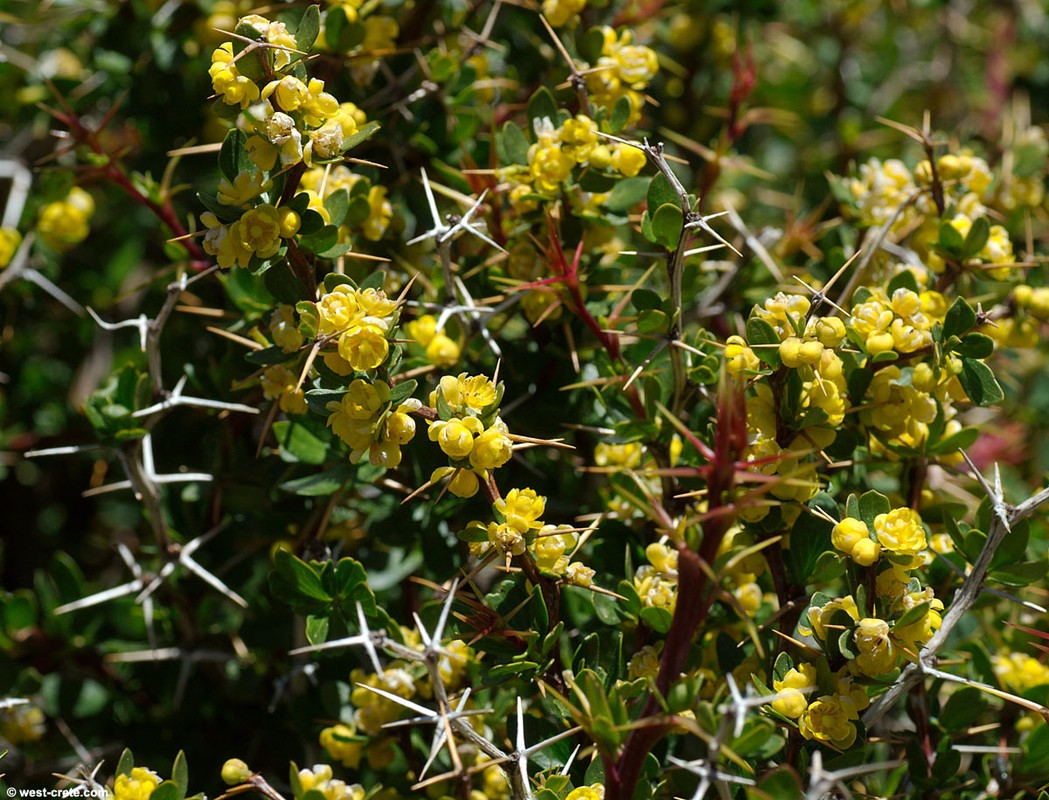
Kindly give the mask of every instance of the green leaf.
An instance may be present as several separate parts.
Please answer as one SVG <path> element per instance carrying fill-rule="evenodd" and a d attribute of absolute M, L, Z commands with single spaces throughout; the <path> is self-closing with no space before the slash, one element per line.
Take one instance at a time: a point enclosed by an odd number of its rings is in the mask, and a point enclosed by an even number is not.
<path fill-rule="evenodd" d="M 896 274 L 889 283 L 886 289 L 887 296 L 891 297 L 896 290 L 901 288 L 918 293 L 919 289 L 915 275 L 911 270 L 907 269 Z"/>
<path fill-rule="evenodd" d="M 991 571 L 990 578 L 1005 585 L 1012 586 L 1026 586 L 1042 580 L 1049 571 L 1049 562 L 1044 561 L 1032 561 L 1004 566 Z"/>
<path fill-rule="evenodd" d="M 307 7 L 304 12 L 295 31 L 296 49 L 308 53 L 311 49 L 316 40 L 320 30 L 320 7 L 314 4 Z"/>
<path fill-rule="evenodd" d="M 172 779 L 178 788 L 180 800 L 185 797 L 188 791 L 188 765 L 184 751 L 180 750 L 175 758 L 172 769 Z"/>
<path fill-rule="evenodd" d="M 356 283 L 346 275 L 337 273 L 329 273 L 324 278 L 323 282 L 325 293 L 332 293 L 338 285 L 347 285 L 356 289 L 357 287 Z"/>
<path fill-rule="evenodd" d="M 881 514 L 888 514 L 892 509 L 891 503 L 887 497 L 874 490 L 864 493 L 859 499 L 859 517 L 867 526 L 870 531 L 874 532 L 874 519 Z"/>
<path fill-rule="evenodd" d="M 273 296 L 281 302 L 290 305 L 295 305 L 300 301 L 308 298 L 309 294 L 302 282 L 282 258 L 273 269 L 267 269 L 263 274 L 263 283 Z"/>
<path fill-rule="evenodd" d="M 640 288 L 634 290 L 631 296 L 631 303 L 638 312 L 653 309 L 659 309 L 662 305 L 662 297 L 657 293 L 648 289 Z"/>
<path fill-rule="evenodd" d="M 507 121 L 504 125 L 502 133 L 502 142 L 506 160 L 510 163 L 524 165 L 528 164 L 528 152 L 530 145 L 528 140 L 521 128 L 511 121 Z"/>
<path fill-rule="evenodd" d="M 131 749 L 125 748 L 122 752 L 117 764 L 116 773 L 117 776 L 123 775 L 130 777 L 132 771 L 135 765 L 133 755 Z"/>
<path fill-rule="evenodd" d="M 219 203 L 215 196 L 202 192 L 198 192 L 196 196 L 202 205 L 209 211 L 216 215 L 220 222 L 225 223 L 231 223 L 239 219 L 244 212 L 241 208 L 227 206 Z"/>
<path fill-rule="evenodd" d="M 624 95 L 619 98 L 616 102 L 609 118 L 609 127 L 612 133 L 617 134 L 621 132 L 629 120 L 632 108 L 629 99 Z"/>
<path fill-rule="evenodd" d="M 375 611 L 374 596 L 367 583 L 367 572 L 361 563 L 355 559 L 348 557 L 342 557 L 336 565 L 333 576 L 333 590 L 338 597 L 344 600 L 360 601 L 365 611 L 369 616 L 374 615 Z"/>
<path fill-rule="evenodd" d="M 960 254 L 964 243 L 961 233 L 952 225 L 947 220 L 940 223 L 939 232 L 939 242 L 940 246 L 949 252 L 956 255 Z"/>
<path fill-rule="evenodd" d="M 677 206 L 680 211 L 680 197 L 664 174 L 661 172 L 651 179 L 647 191 L 647 205 L 650 211 L 654 211 L 664 204 L 671 204 Z"/>
<path fill-rule="evenodd" d="M 312 464 L 321 464 L 325 461 L 328 448 L 326 442 L 318 438 L 302 424 L 294 421 L 278 421 L 273 423 L 272 428 L 276 439 L 281 449 L 281 456 L 285 461 Z"/>
<path fill-rule="evenodd" d="M 311 236 L 317 233 L 323 229 L 325 225 L 324 219 L 315 209 L 306 209 L 299 213 L 301 219 L 299 233 L 300 237 Z"/>
<path fill-rule="evenodd" d="M 286 353 L 280 348 L 276 346 L 272 346 L 259 350 L 250 351 L 245 354 L 245 359 L 250 363 L 262 366 L 270 366 L 286 362 L 296 357 L 297 353 Z"/>
<path fill-rule="evenodd" d="M 370 273 L 360 282 L 360 290 L 372 289 L 379 290 L 384 287 L 386 279 L 386 271 L 379 269 Z"/>
<path fill-rule="evenodd" d="M 150 795 L 150 800 L 182 800 L 183 795 L 180 793 L 178 785 L 174 781 L 166 780 L 155 787 Z"/>
<path fill-rule="evenodd" d="M 683 217 L 680 207 L 675 203 L 664 203 L 657 208 L 652 218 L 652 227 L 653 241 L 671 250 L 676 247 L 681 236 L 683 225 Z"/>
<path fill-rule="evenodd" d="M 954 453 L 961 449 L 966 449 L 972 445 L 979 437 L 980 430 L 972 426 L 972 428 L 965 428 L 937 442 L 932 446 L 928 448 L 930 453 L 940 455 Z"/>
<path fill-rule="evenodd" d="M 971 401 L 979 406 L 990 406 L 1000 402 L 1004 399 L 1004 394 L 991 369 L 984 362 L 970 358 L 963 358 L 962 363 L 962 370 L 958 377 L 959 381 Z"/>
<path fill-rule="evenodd" d="M 746 322 L 746 337 L 748 343 L 759 360 L 772 367 L 778 367 L 781 363 L 778 349 L 781 339 L 770 323 L 758 316 L 753 316 Z"/>
<path fill-rule="evenodd" d="M 984 713 L 987 706 L 983 692 L 973 687 L 961 687 L 950 696 L 944 705 L 939 716 L 939 721 L 944 730 L 952 735 L 969 727 Z"/>
<path fill-rule="evenodd" d="M 390 393 L 389 402 L 395 406 L 412 396 L 419 383 L 414 379 L 408 379 L 397 384 L 391 388 Z"/>
<path fill-rule="evenodd" d="M 778 800 L 800 800 L 804 795 L 796 773 L 789 767 L 780 767 L 761 776 L 756 788 L 747 788 L 746 793 L 747 800 L 767 800 L 772 797 Z"/>
<path fill-rule="evenodd" d="M 330 224 L 337 227 L 343 224 L 349 205 L 349 194 L 347 190 L 343 188 L 333 192 L 323 199 L 324 208 L 328 211 L 330 219 Z"/>
<path fill-rule="evenodd" d="M 669 331 L 670 319 L 663 311 L 656 309 L 646 309 L 639 314 L 637 324 L 637 329 L 640 334 L 659 334 Z"/>
<path fill-rule="evenodd" d="M 907 611 L 893 624 L 892 628 L 894 631 L 919 621 L 925 617 L 930 608 L 930 601 L 925 601 L 911 608 Z"/>
<path fill-rule="evenodd" d="M 306 638 L 310 645 L 316 645 L 326 642 L 329 628 L 329 617 L 326 615 L 308 615 L 306 619 L 305 632 Z"/>
<path fill-rule="evenodd" d="M 366 124 L 355 133 L 345 139 L 342 146 L 342 152 L 345 153 L 372 137 L 379 131 L 381 126 L 378 122 L 372 121 Z"/>
<path fill-rule="evenodd" d="M 528 101 L 527 108 L 528 117 L 534 130 L 537 121 L 547 119 L 556 127 L 558 122 L 557 103 L 549 89 L 544 86 L 539 88 Z"/>
<path fill-rule="evenodd" d="M 221 171 L 228 180 L 233 181 L 239 173 L 249 170 L 253 166 L 245 147 L 246 137 L 243 131 L 234 128 L 227 133 L 219 152 L 218 164 Z"/>
<path fill-rule="evenodd" d="M 790 547 L 784 550 L 784 556 L 793 581 L 803 587 L 812 580 L 813 571 L 822 553 L 831 550 L 831 524 L 825 520 L 810 513 L 804 513 L 799 515 L 791 530 Z M 810 508 L 822 510 L 834 516 L 838 515 L 838 509 L 831 496 L 825 492 L 819 492 L 808 504 Z"/>
<path fill-rule="evenodd" d="M 773 679 L 781 682 L 794 666 L 793 660 L 789 654 L 785 652 L 781 652 L 777 657 L 774 664 Z"/>
<path fill-rule="evenodd" d="M 277 573 L 298 594 L 307 599 L 319 601 L 323 603 L 330 603 L 332 599 L 323 587 L 320 576 L 314 568 L 285 549 L 276 549 L 274 556 L 274 565 Z"/>
<path fill-rule="evenodd" d="M 965 239 L 961 249 L 961 257 L 964 259 L 969 259 L 977 255 L 985 246 L 989 238 L 990 226 L 986 217 L 978 217 L 973 223 Z"/>
<path fill-rule="evenodd" d="M 278 487 L 283 491 L 301 496 L 327 496 L 333 494 L 344 486 L 352 475 L 352 467 L 346 463 L 334 468 L 300 478 L 282 482 Z"/>
<path fill-rule="evenodd" d="M 632 177 L 619 180 L 612 189 L 604 203 L 607 209 L 614 212 L 626 212 L 632 209 L 645 198 L 650 184 L 650 179 L 646 177 Z"/>
<path fill-rule="evenodd" d="M 952 336 L 960 337 L 969 332 L 977 323 L 976 313 L 963 297 L 958 297 L 946 313 L 943 325 L 943 335 L 944 341 Z"/>
<path fill-rule="evenodd" d="M 1019 769 L 1022 774 L 1037 776 L 1039 780 L 1043 780 L 1045 775 L 1049 773 L 1049 725 L 1038 725 L 1022 742 L 1023 754 Z"/>
<path fill-rule="evenodd" d="M 458 532 L 457 538 L 462 541 L 479 543 L 489 541 L 487 526 L 479 522 L 470 522 L 466 528 Z"/>
<path fill-rule="evenodd" d="M 659 607 L 644 607 L 639 614 L 642 621 L 656 632 L 664 634 L 669 631 L 672 621 L 672 615 L 667 609 Z"/>
<path fill-rule="evenodd" d="M 496 683 L 504 681 L 516 676 L 528 673 L 533 673 L 539 669 L 539 664 L 529 661 L 523 661 L 519 662 L 511 662 L 499 665 L 489 670 L 488 675 L 489 681 Z"/>
<path fill-rule="evenodd" d="M 962 357 L 970 358 L 984 359 L 990 356 L 994 351 L 994 341 L 990 337 L 983 334 L 974 332 L 963 337 L 958 345 L 952 350 Z"/>
<path fill-rule="evenodd" d="M 329 250 L 338 244 L 338 228 L 333 225 L 325 225 L 318 231 L 310 235 L 300 237 L 299 242 L 300 247 L 308 251 L 319 255 Z"/>

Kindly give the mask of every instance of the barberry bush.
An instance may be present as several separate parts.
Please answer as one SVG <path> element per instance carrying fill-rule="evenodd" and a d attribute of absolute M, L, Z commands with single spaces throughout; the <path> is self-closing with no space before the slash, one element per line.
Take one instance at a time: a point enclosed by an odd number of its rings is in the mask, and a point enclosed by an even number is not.
<path fill-rule="evenodd" d="M 253 5 L 252 0 L 14 1 L 0 13 L 2 231 L 0 235 L 0 494 L 3 509 L 0 724 L 6 785 L 161 800 L 255 794 L 271 799 L 647 800 L 651 798 L 1049 797 L 1047 551 L 1049 239 L 1046 42 L 1049 17 L 1039 3 L 878 2 L 719 3 L 594 0 L 328 0 Z"/>

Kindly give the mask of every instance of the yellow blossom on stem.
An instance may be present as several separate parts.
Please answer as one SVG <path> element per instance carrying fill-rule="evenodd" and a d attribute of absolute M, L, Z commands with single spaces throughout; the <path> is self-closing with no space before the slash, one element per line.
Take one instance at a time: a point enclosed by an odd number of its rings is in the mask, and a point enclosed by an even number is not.
<path fill-rule="evenodd" d="M 134 767 L 129 774 L 118 775 L 114 783 L 113 792 L 114 800 L 147 800 L 161 781 L 158 775 L 152 771 L 142 767 Z"/>
<path fill-rule="evenodd" d="M 791 719 L 798 719 L 808 706 L 806 695 L 807 691 L 815 688 L 817 679 L 815 666 L 807 663 L 800 663 L 785 674 L 782 679 L 773 681 L 773 688 L 779 695 L 771 704 L 772 708 L 778 713 Z"/>
<path fill-rule="evenodd" d="M 921 518 L 917 512 L 909 508 L 898 508 L 886 514 L 879 514 L 874 520 L 875 533 L 881 546 L 892 553 L 900 555 L 916 555 L 927 547 L 927 541 Z"/>

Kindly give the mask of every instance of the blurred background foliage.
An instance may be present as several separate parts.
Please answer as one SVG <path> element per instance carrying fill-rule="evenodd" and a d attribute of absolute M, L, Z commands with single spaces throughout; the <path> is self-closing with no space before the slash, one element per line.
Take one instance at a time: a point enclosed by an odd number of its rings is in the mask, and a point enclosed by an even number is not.
<path fill-rule="evenodd" d="M 273 548 L 325 527 L 325 544 L 362 561 L 393 618 L 406 619 L 419 602 L 419 587 L 402 579 L 421 565 L 440 581 L 453 571 L 461 547 L 451 525 L 464 501 L 399 505 L 399 496 L 373 488 L 367 467 L 337 496 L 302 496 L 286 485 L 317 470 L 276 457 L 256 459 L 257 422 L 179 410 L 153 433 L 159 469 L 211 471 L 215 482 L 167 489 L 174 530 L 202 532 L 230 513 L 234 532 L 206 544 L 207 564 L 251 603 L 241 611 L 189 575 L 157 592 L 157 638 L 193 650 L 235 653 L 229 661 L 116 663 L 106 654 L 140 648 L 146 639 L 141 608 L 130 597 L 58 618 L 49 613 L 57 604 L 131 579 L 114 543 L 137 547 L 143 509 L 128 493 L 83 497 L 84 490 L 122 477 L 115 462 L 82 455 L 33 461 L 23 451 L 92 442 L 95 434 L 82 411 L 86 399 L 123 363 L 144 364 L 134 331 L 103 332 L 28 281 L 13 281 L 0 291 L 0 561 L 4 591 L 0 683 L 10 694 L 41 697 L 48 724 L 42 739 L 14 749 L 2 766 L 32 786 L 72 764 L 77 746 L 97 760 L 132 745 L 139 763 L 165 764 L 182 747 L 197 774 L 213 775 L 230 754 L 282 775 L 289 757 L 308 764 L 320 757 L 315 733 L 339 715 L 335 663 L 323 660 L 311 675 L 293 671 L 284 653 L 300 641 L 297 624 L 267 586 Z M 774 255 L 787 266 L 821 271 L 825 255 L 846 243 L 827 174 L 847 174 L 868 157 L 920 159 L 920 150 L 877 117 L 919 126 L 926 113 L 947 142 L 969 146 L 993 164 L 1003 157 L 1003 125 L 1045 124 L 1049 79 L 1047 8 L 1040 0 L 719 2 L 639 0 L 608 8 L 594 1 L 561 37 L 579 53 L 593 24 L 625 24 L 659 53 L 660 68 L 641 127 L 697 166 L 685 185 L 700 187 L 705 211 L 739 208 L 751 230 L 785 229 Z M 0 156 L 33 166 L 33 188 L 21 219 L 28 222 L 81 176 L 43 105 L 56 106 L 60 95 L 88 124 L 102 125 L 100 140 L 148 195 L 161 183 L 175 191 L 175 208 L 191 229 L 200 210 L 194 193 L 218 182 L 213 155 L 169 157 L 169 150 L 222 140 L 207 72 L 211 51 L 251 4 L 226 0 L 8 0 L 0 5 Z M 458 170 L 495 164 L 494 134 L 540 86 L 557 86 L 568 74 L 530 3 L 504 5 L 489 36 L 499 48 L 478 47 L 466 30 L 480 31 L 491 8 L 487 1 L 381 2 L 382 12 L 397 20 L 399 32 L 366 81 L 348 68 L 367 59 L 324 50 L 315 67 L 338 98 L 353 101 L 383 128 L 353 155 L 388 166 L 363 171 L 388 188 L 395 211 L 388 236 L 356 249 L 414 265 L 431 257 L 400 243 L 428 223 L 416 176 L 423 165 L 461 192 L 475 190 Z M 178 255 L 154 215 L 88 170 L 82 183 L 97 203 L 89 239 L 64 254 L 41 248 L 39 270 L 71 296 L 113 320 L 156 311 Z M 1049 377 L 1042 350 L 1026 351 L 1001 372 L 1011 424 L 989 420 L 981 463 L 1004 462 L 1007 481 L 1020 485 L 1049 468 Z M 509 398 L 522 399 L 505 414 L 515 429 L 558 435 L 550 420 L 589 422 L 596 416 L 585 394 L 560 395 L 542 390 L 575 380 L 564 341 L 540 329 L 501 367 Z M 260 389 L 232 390 L 250 371 L 238 346 L 206 333 L 200 316 L 177 312 L 164 333 L 168 386 L 185 370 L 197 395 L 258 405 Z M 542 449 L 508 466 L 511 485 L 529 485 L 552 499 L 549 515 L 567 519 L 600 507 L 597 477 L 565 467 L 566 455 Z M 741 309 L 773 289 L 767 274 L 756 268 L 722 302 Z M 263 287 L 245 284 L 236 304 L 249 321 L 272 302 Z M 622 548 L 600 543 L 591 559 L 602 573 L 624 573 Z M 231 309 L 219 282 L 200 282 L 192 290 L 200 306 Z M 424 483 L 436 463 L 416 462 L 402 478 L 412 486 Z M 573 438 L 581 458 L 591 464 L 593 442 L 582 431 Z M 460 265 L 465 272 L 482 261 L 475 254 Z"/>

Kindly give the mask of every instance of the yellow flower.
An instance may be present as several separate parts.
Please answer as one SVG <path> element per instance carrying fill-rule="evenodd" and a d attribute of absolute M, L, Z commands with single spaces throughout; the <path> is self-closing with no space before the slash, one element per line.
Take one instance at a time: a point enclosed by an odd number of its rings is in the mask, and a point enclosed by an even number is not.
<path fill-rule="evenodd" d="M 339 724 L 322 730 L 319 739 L 321 746 L 325 748 L 331 758 L 340 762 L 346 767 L 358 770 L 364 748 L 365 742 L 362 737 L 356 737 L 355 731 L 350 727 L 344 724 Z"/>
<path fill-rule="evenodd" d="M 369 241 L 378 241 L 382 238 L 389 226 L 393 212 L 392 204 L 386 199 L 387 189 L 382 186 L 372 186 L 368 193 L 369 215 L 362 225 L 363 234 Z"/>
<path fill-rule="evenodd" d="M 571 530 L 569 526 L 563 526 L 544 525 L 538 534 L 533 547 L 535 554 L 537 566 L 543 571 L 556 575 L 561 575 L 565 573 L 569 563 L 565 553 L 575 546 L 578 537 Z"/>
<path fill-rule="evenodd" d="M 815 666 L 807 663 L 800 663 L 785 674 L 782 680 L 775 680 L 772 687 L 779 695 L 771 704 L 772 708 L 778 713 L 791 719 L 796 719 L 807 709 L 806 691 L 815 688 L 817 679 Z"/>
<path fill-rule="evenodd" d="M 821 697 L 807 707 L 799 719 L 799 731 L 805 739 L 814 740 L 831 745 L 839 749 L 846 749 L 854 743 L 857 732 L 855 726 L 850 720 L 847 712 L 838 696 L 827 695 Z"/>
<path fill-rule="evenodd" d="M 362 786 L 355 784 L 351 786 L 340 780 L 332 779 L 332 768 L 328 765 L 316 765 L 311 769 L 303 769 L 299 771 L 298 776 L 303 792 L 316 791 L 323 795 L 326 800 L 362 800 L 365 794 Z"/>
<path fill-rule="evenodd" d="M 1025 692 L 1034 687 L 1049 684 L 1049 667 L 1030 655 L 1004 650 L 996 653 L 992 660 L 993 670 L 1002 686 L 1015 692 Z"/>
<path fill-rule="evenodd" d="M 209 69 L 213 88 L 216 93 L 222 96 L 223 102 L 230 105 L 238 105 L 243 109 L 259 98 L 260 94 L 258 87 L 253 81 L 239 73 L 233 59 L 232 43 L 224 42 L 212 53 L 212 63 Z"/>
<path fill-rule="evenodd" d="M 571 791 L 567 796 L 565 800 L 604 800 L 605 794 L 605 788 L 603 784 L 599 783 L 579 787 Z"/>
<path fill-rule="evenodd" d="M 0 228 L 0 270 L 6 268 L 10 263 L 18 249 L 22 239 L 21 235 L 15 228 Z"/>
<path fill-rule="evenodd" d="M 519 489 L 514 488 L 507 492 L 506 496 L 496 501 L 494 506 L 508 523 L 523 533 L 533 527 L 541 527 L 539 520 L 545 510 L 546 497 L 537 494 L 532 488 Z"/>
<path fill-rule="evenodd" d="M 376 369 L 385 362 L 389 354 L 389 344 L 382 329 L 374 325 L 355 325 L 340 335 L 338 343 L 338 353 L 357 371 L 363 372 Z"/>
<path fill-rule="evenodd" d="M 33 704 L 20 704 L 0 711 L 0 738 L 11 745 L 19 746 L 40 740 L 46 732 L 45 716 L 42 710 Z"/>
<path fill-rule="evenodd" d="M 416 427 L 414 419 L 408 414 L 401 411 L 395 411 L 387 417 L 385 425 L 385 438 L 399 445 L 403 445 L 408 443 L 414 438 Z"/>
<path fill-rule="evenodd" d="M 899 508 L 888 513 L 878 515 L 874 521 L 875 532 L 879 542 L 883 548 L 895 554 L 906 555 L 917 555 L 928 546 L 920 515 L 911 508 Z"/>
<path fill-rule="evenodd" d="M 633 177 L 639 174 L 647 162 L 647 157 L 644 151 L 632 145 L 617 144 L 613 151 L 610 162 L 612 168 L 627 177 Z"/>
<path fill-rule="evenodd" d="M 782 341 L 779 347 L 779 354 L 784 365 L 790 368 L 796 368 L 802 365 L 813 365 L 820 362 L 824 347 L 821 342 L 812 340 L 803 340 L 795 336 L 791 336 Z"/>
<path fill-rule="evenodd" d="M 46 205 L 41 209 L 36 231 L 48 246 L 59 251 L 64 251 L 84 240 L 89 232 L 88 222 L 94 211 L 95 205 L 91 195 L 79 187 L 73 187 L 66 198 Z"/>
<path fill-rule="evenodd" d="M 845 597 L 833 600 L 820 607 L 810 606 L 798 625 L 799 632 L 806 636 L 812 635 L 824 642 L 827 637 L 826 624 L 829 624 L 835 611 L 843 610 L 854 620 L 859 620 L 859 613 L 855 600 L 851 594 Z"/>
<path fill-rule="evenodd" d="M 311 127 L 319 126 L 340 112 L 340 104 L 334 96 L 324 91 L 325 86 L 324 81 L 317 78 L 311 78 L 307 86 L 307 95 L 302 104 L 305 124 Z M 343 123 L 337 120 L 333 122 L 338 126 L 340 134 L 345 135 Z"/>
<path fill-rule="evenodd" d="M 160 782 L 159 776 L 150 770 L 140 767 L 134 767 L 129 775 L 125 774 L 118 775 L 114 783 L 113 793 L 115 800 L 147 800 Z"/>
<path fill-rule="evenodd" d="M 723 352 L 727 372 L 735 378 L 750 372 L 755 372 L 763 368 L 760 360 L 742 337 L 734 334 L 728 338 Z"/>
<path fill-rule="evenodd" d="M 232 207 L 245 206 L 262 193 L 270 188 L 269 184 L 262 172 L 240 172 L 231 183 L 226 177 L 221 179 L 218 187 L 217 196 L 218 203 Z"/>
<path fill-rule="evenodd" d="M 852 518 L 845 518 L 832 529 L 832 543 L 835 548 L 849 556 L 863 566 L 869 566 L 875 562 L 880 554 L 880 544 L 871 540 L 867 526 L 863 521 Z"/>
<path fill-rule="evenodd" d="M 504 430 L 500 429 L 497 425 L 493 425 L 478 436 L 473 444 L 473 448 L 469 455 L 471 465 L 477 469 L 484 470 L 496 469 L 506 464 L 512 456 L 512 445 Z"/>
<path fill-rule="evenodd" d="M 344 138 L 341 125 L 336 121 L 329 121 L 319 128 L 309 132 L 308 137 L 309 141 L 303 149 L 302 160 L 308 165 L 312 165 L 314 158 L 324 161 L 329 161 L 341 155 Z"/>
<path fill-rule="evenodd" d="M 854 634 L 855 643 L 859 653 L 854 663 L 861 673 L 869 677 L 873 677 L 890 672 L 895 668 L 897 663 L 896 652 L 890 638 L 890 629 L 888 623 L 883 620 L 875 618 L 864 618 L 858 622 Z"/>
<path fill-rule="evenodd" d="M 433 471 L 430 477 L 431 483 L 436 483 L 451 475 L 451 479 L 447 490 L 457 497 L 466 498 L 474 497 L 479 489 L 478 476 L 471 470 L 448 467 L 439 467 Z"/>
<path fill-rule="evenodd" d="M 575 160 L 563 152 L 560 145 L 555 143 L 544 146 L 537 143 L 530 146 L 528 153 L 529 166 L 535 186 L 539 193 L 546 194 L 554 194 L 560 190 L 561 183 L 568 179 L 575 164 Z"/>
<path fill-rule="evenodd" d="M 279 111 L 292 112 L 303 106 L 310 99 L 310 91 L 306 84 L 294 76 L 286 75 L 279 79 L 272 81 L 265 86 L 261 93 L 261 99 L 273 98 Z"/>
<path fill-rule="evenodd" d="M 524 537 L 518 529 L 506 523 L 491 522 L 488 526 L 488 538 L 490 543 L 495 546 L 500 555 L 520 555 L 525 552 L 526 546 Z"/>
<path fill-rule="evenodd" d="M 278 399 L 280 409 L 286 413 L 293 414 L 306 414 L 308 409 L 303 390 L 296 387 L 298 376 L 281 363 L 265 368 L 260 379 L 266 399 Z"/>
<path fill-rule="evenodd" d="M 575 18 L 586 7 L 586 0 L 543 0 L 542 12 L 553 27 L 561 27 Z"/>
<path fill-rule="evenodd" d="M 208 254 L 216 256 L 220 268 L 227 269 L 236 264 L 245 267 L 249 264 L 252 252 L 241 243 L 239 234 L 240 222 L 238 221 L 229 226 L 221 224 L 216 216 L 209 211 L 201 215 L 201 219 L 208 229 L 203 241 L 203 248 Z"/>
<path fill-rule="evenodd" d="M 454 459 L 463 459 L 469 456 L 474 447 L 474 437 L 480 435 L 484 430 L 483 426 L 477 418 L 467 416 L 463 418 L 454 417 L 446 421 L 437 421 L 432 424 L 428 431 L 429 440 L 437 442 L 445 454 Z"/>
<path fill-rule="evenodd" d="M 447 367 L 456 364 L 460 358 L 461 352 L 459 344 L 443 333 L 437 333 L 426 346 L 425 351 L 426 359 L 434 365 Z"/>
<path fill-rule="evenodd" d="M 265 204 L 250 210 L 243 215 L 239 221 L 239 241 L 244 248 L 253 252 L 257 257 L 265 259 L 274 255 L 279 251 L 281 244 L 281 216 L 273 206 Z"/>

